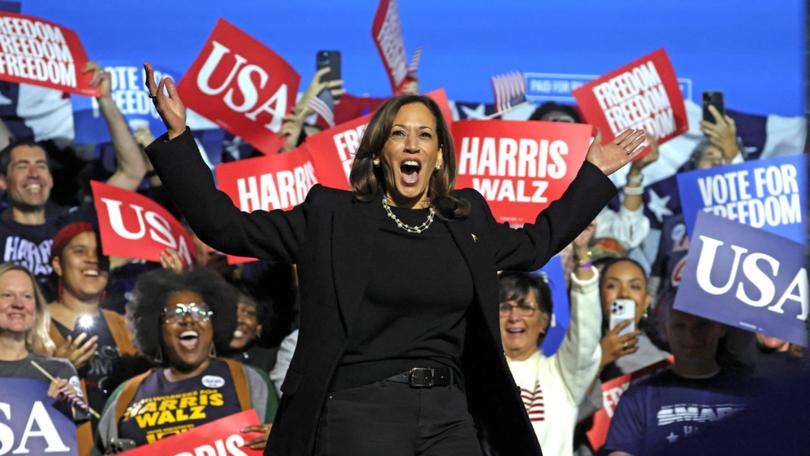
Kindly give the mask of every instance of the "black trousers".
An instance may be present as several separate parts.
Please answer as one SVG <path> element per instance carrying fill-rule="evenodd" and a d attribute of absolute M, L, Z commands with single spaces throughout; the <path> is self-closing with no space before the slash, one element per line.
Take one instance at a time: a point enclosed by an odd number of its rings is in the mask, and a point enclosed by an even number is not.
<path fill-rule="evenodd" d="M 319 424 L 314 456 L 445 456 L 483 456 L 472 419 L 467 408 L 465 393 L 456 385 L 428 388 L 414 388 L 406 384 L 383 381 L 330 393 L 324 406 Z"/>

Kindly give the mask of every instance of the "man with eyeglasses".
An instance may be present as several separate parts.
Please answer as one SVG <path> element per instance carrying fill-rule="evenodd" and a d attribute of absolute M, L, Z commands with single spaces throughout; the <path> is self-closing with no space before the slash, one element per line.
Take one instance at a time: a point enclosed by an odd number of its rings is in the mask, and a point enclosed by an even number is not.
<path fill-rule="evenodd" d="M 587 246 L 594 229 L 593 224 L 574 241 L 574 254 L 577 268 L 571 275 L 571 318 L 568 330 L 558 351 L 551 356 L 545 356 L 539 349 L 550 326 L 552 315 L 552 304 L 549 286 L 541 277 L 520 272 L 504 272 L 499 275 L 500 293 L 500 325 L 503 347 L 511 373 L 520 390 L 521 397 L 544 454 L 557 455 L 573 455 L 573 438 L 578 408 L 599 368 L 601 353 L 599 345 L 601 317 L 598 292 L 598 271 L 591 264 Z"/>
<path fill-rule="evenodd" d="M 275 364 L 278 347 L 272 349 L 263 347 L 257 343 L 262 331 L 262 308 L 251 296 L 240 293 L 238 302 L 237 315 L 237 326 L 229 345 L 232 350 L 227 356 L 255 367 L 266 373 L 270 371 Z"/>

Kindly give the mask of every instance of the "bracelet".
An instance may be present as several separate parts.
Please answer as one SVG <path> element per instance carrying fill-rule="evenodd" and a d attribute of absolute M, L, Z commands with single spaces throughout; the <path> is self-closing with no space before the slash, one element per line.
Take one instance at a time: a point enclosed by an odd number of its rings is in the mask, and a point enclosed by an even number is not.
<path fill-rule="evenodd" d="M 638 196 L 643 195 L 644 191 L 644 187 L 629 187 L 625 186 L 623 191 L 625 195 L 630 196 Z"/>
<path fill-rule="evenodd" d="M 578 267 L 585 267 L 584 265 L 588 264 L 587 265 L 591 264 L 591 259 L 592 253 L 589 249 L 583 258 L 578 257 L 575 253 L 574 256 L 574 260 Z"/>
<path fill-rule="evenodd" d="M 148 179 L 149 178 L 151 178 L 157 176 L 157 173 L 154 169 L 146 172 L 144 177 Z"/>
<path fill-rule="evenodd" d="M 588 262 L 584 264 L 578 265 L 578 268 L 585 269 L 589 268 L 593 266 L 592 261 L 588 261 Z"/>
<path fill-rule="evenodd" d="M 627 177 L 627 184 L 630 185 L 636 186 L 640 185 L 643 181 L 643 174 L 640 173 L 636 175 L 632 175 L 628 174 Z"/>

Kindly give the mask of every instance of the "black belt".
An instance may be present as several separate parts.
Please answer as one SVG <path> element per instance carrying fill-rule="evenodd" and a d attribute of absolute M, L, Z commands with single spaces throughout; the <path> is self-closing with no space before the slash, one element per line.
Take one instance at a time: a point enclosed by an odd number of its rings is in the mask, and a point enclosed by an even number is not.
<path fill-rule="evenodd" d="M 430 368 L 425 368 L 417 367 L 390 377 L 385 380 L 388 381 L 407 384 L 416 388 L 430 388 L 436 386 L 448 386 L 454 382 L 452 369 L 446 367 Z"/>

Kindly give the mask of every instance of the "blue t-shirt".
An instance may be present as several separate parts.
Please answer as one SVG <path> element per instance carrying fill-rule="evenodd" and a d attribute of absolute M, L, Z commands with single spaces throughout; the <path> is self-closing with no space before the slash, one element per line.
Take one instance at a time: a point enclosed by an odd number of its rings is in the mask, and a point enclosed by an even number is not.
<path fill-rule="evenodd" d="M 708 379 L 688 379 L 680 377 L 668 369 L 633 386 L 622 395 L 610 425 L 608 437 L 601 453 L 608 454 L 613 451 L 621 451 L 634 455 L 656 454 L 668 446 L 712 423 L 719 421 L 744 409 L 751 392 L 749 382 L 739 378 L 733 378 L 724 371 Z"/>

